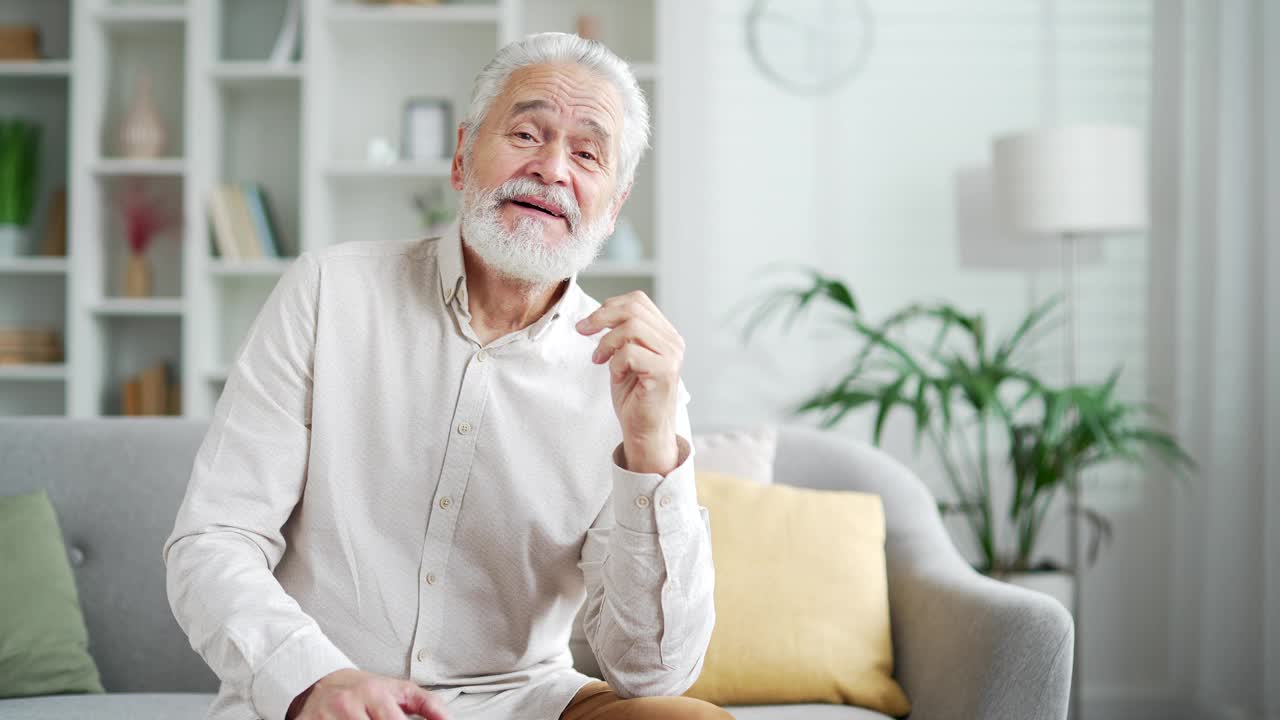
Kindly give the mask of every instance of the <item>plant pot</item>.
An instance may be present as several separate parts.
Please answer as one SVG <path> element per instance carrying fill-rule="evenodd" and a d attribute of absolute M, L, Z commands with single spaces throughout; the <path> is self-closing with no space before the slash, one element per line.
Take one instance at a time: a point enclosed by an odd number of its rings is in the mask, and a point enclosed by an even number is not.
<path fill-rule="evenodd" d="M 126 269 L 125 286 L 125 296 L 130 297 L 150 297 L 152 291 L 151 274 L 151 269 L 146 256 L 138 253 L 131 253 Z"/>
<path fill-rule="evenodd" d="M 991 573 L 990 577 L 1016 586 L 1043 593 L 1057 600 L 1075 616 L 1073 593 L 1075 580 L 1072 574 L 1064 571 L 1033 571 L 1030 572 Z"/>
<path fill-rule="evenodd" d="M 29 229 L 25 226 L 4 223 L 0 223 L 0 257 L 19 256 L 28 254 L 29 234 Z"/>

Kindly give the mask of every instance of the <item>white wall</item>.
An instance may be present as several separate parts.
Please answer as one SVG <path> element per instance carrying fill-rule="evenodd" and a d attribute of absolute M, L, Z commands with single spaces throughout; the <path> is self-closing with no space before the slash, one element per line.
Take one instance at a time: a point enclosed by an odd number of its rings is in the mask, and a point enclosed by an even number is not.
<path fill-rule="evenodd" d="M 685 372 L 695 427 L 786 420 L 788 409 L 846 365 L 850 343 L 803 321 L 787 336 L 771 330 L 744 349 L 725 314 L 760 287 L 752 274 L 769 262 L 810 264 L 848 280 L 867 312 L 878 318 L 911 301 L 940 299 L 987 313 L 991 325 L 1006 333 L 1030 306 L 1060 288 L 1057 273 L 975 267 L 962 260 L 956 235 L 955 172 L 985 162 L 993 135 L 1050 121 L 1117 121 L 1145 127 L 1148 121 L 1152 9 L 1149 0 L 1058 0 L 1047 16 L 1042 0 L 884 0 L 870 3 L 876 21 L 874 49 L 864 72 L 832 96 L 800 98 L 774 86 L 754 68 L 745 46 L 743 26 L 750 0 L 717 0 L 681 5 L 662 40 L 689 72 L 668 79 L 663 98 L 680 109 L 662 139 L 680 144 L 679 169 L 666 174 L 672 218 L 664 306 L 687 340 Z M 1086 707 L 1094 718 L 1156 710 L 1169 696 L 1169 504 L 1164 477 L 1145 481 L 1131 473 L 1112 472 L 1089 479 L 1087 498 L 1114 522 L 1115 541 L 1087 576 L 1080 638 Z M 1147 237 L 1109 238 L 1098 261 L 1085 267 L 1080 278 L 1080 375 L 1099 380 L 1116 364 L 1124 364 L 1123 389 L 1134 400 L 1146 393 Z M 913 458 L 906 426 L 892 427 L 886 446 L 944 496 L 944 482 L 927 458 Z M 1049 337 L 1035 357 L 1051 379 L 1060 372 L 1060 347 Z M 1050 522 L 1042 552 L 1063 558 L 1066 525 Z M 846 421 L 839 432 L 868 439 L 870 422 L 866 415 Z M 1056 262 L 1056 248 L 1046 248 L 1050 267 Z"/>

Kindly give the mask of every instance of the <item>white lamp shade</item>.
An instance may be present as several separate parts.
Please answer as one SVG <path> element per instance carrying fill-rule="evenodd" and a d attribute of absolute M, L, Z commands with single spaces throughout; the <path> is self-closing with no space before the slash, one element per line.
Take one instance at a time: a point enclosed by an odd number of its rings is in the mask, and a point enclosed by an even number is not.
<path fill-rule="evenodd" d="M 1148 204 L 1146 186 L 1146 166 L 1141 132 L 1132 127 L 1096 125 L 1038 129 L 999 137 L 992 145 L 993 183 L 997 213 L 1009 229 L 1021 233 L 1044 234 L 1093 234 L 1141 230 L 1148 225 Z"/>

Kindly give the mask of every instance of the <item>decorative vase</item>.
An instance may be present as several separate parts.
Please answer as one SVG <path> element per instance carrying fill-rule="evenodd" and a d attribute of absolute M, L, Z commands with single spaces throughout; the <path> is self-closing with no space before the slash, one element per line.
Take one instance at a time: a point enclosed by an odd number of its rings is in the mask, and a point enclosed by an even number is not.
<path fill-rule="evenodd" d="M 151 269 L 145 254 L 131 252 L 126 269 L 125 284 L 125 296 L 138 298 L 151 296 L 152 285 L 151 281 L 152 277 Z"/>
<path fill-rule="evenodd" d="M 993 573 L 990 577 L 1020 587 L 1043 593 L 1057 600 L 1075 616 L 1075 612 L 1073 599 L 1074 579 L 1073 574 L 1062 571 L 1035 571 L 1027 572 Z"/>
<path fill-rule="evenodd" d="M 29 253 L 27 248 L 29 231 L 28 227 L 9 223 L 0 223 L 0 257 L 20 256 Z"/>
<path fill-rule="evenodd" d="M 154 158 L 162 155 L 168 137 L 160 115 L 155 106 L 152 90 L 152 80 L 149 72 L 143 71 L 137 81 L 132 103 L 119 128 L 117 150 L 120 155 L 130 158 Z"/>

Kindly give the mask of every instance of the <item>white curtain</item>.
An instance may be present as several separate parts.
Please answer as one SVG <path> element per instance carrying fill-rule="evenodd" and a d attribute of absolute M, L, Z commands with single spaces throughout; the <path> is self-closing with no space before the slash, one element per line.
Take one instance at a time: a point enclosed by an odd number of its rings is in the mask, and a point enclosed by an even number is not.
<path fill-rule="evenodd" d="M 1280 3 L 1273 0 L 1156 0 L 1153 137 L 1153 248 L 1152 269 L 1153 349 L 1164 347 L 1167 360 L 1153 375 L 1153 395 L 1175 408 L 1174 425 L 1202 467 L 1192 487 L 1175 491 L 1171 676 L 1187 717 L 1280 719 Z"/>

